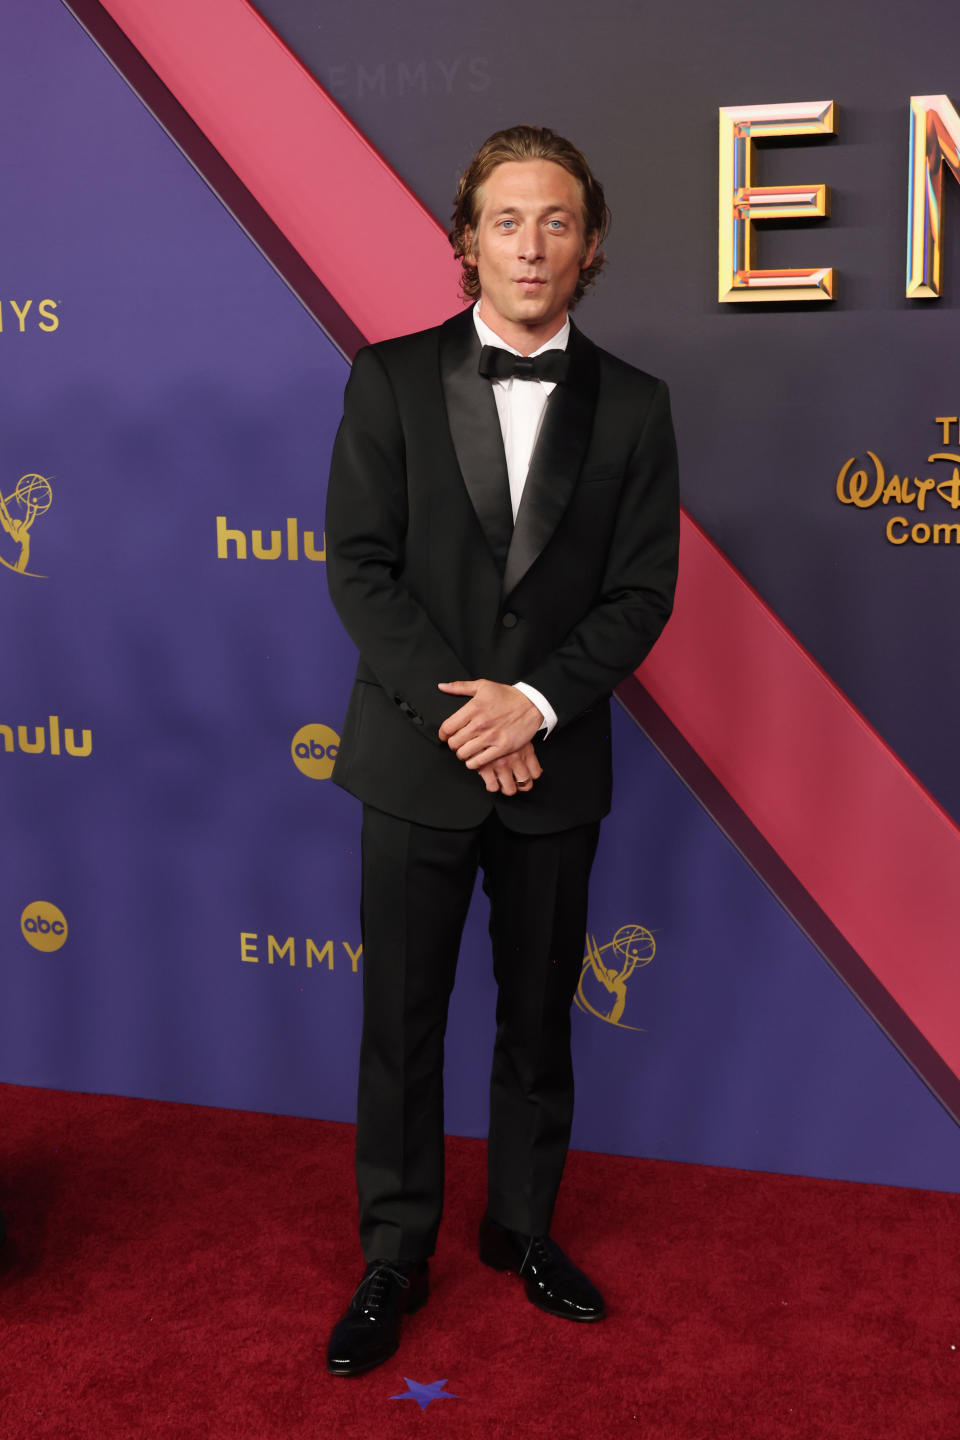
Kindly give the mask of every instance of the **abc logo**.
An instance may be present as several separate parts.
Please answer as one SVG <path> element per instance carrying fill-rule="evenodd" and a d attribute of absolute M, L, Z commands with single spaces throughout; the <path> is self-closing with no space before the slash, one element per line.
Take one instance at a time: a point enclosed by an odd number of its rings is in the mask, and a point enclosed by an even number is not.
<path fill-rule="evenodd" d="M 312 779 L 323 780 L 330 778 L 340 743 L 339 737 L 329 726 L 312 722 L 300 728 L 294 736 L 291 745 L 291 753 L 294 763 L 302 773 Z"/>
<path fill-rule="evenodd" d="M 58 907 L 49 902 L 36 901 L 28 904 L 21 916 L 21 929 L 24 937 L 31 946 L 39 951 L 50 952 L 58 950 L 67 939 L 68 929 L 65 917 Z"/>

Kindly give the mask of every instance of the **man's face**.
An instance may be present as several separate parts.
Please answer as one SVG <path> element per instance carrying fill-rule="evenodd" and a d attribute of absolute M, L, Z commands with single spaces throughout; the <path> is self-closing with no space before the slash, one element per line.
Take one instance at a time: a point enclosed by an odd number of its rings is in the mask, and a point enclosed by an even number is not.
<path fill-rule="evenodd" d="M 583 268 L 591 264 L 596 248 L 596 237 L 585 240 L 582 196 L 579 182 L 561 165 L 544 159 L 519 162 L 503 162 L 492 171 L 480 193 L 481 207 L 475 230 L 467 230 L 467 260 L 476 263 L 481 292 L 481 312 L 486 323 L 517 349 L 534 349 L 559 329 Z"/>

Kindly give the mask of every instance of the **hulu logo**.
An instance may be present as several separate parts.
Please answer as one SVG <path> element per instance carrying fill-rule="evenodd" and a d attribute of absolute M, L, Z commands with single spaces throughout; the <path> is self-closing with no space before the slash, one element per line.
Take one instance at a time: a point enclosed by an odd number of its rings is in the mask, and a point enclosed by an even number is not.
<path fill-rule="evenodd" d="M 92 754 L 92 731 L 84 728 L 78 743 L 74 729 L 67 727 L 62 728 L 58 715 L 50 715 L 46 726 L 33 726 L 19 725 L 15 727 L 0 723 L 0 749 L 8 753 L 18 751 L 25 754 L 36 755 L 46 753 L 57 756 L 64 754 L 77 757 L 86 757 Z"/>
<path fill-rule="evenodd" d="M 286 517 L 284 530 L 272 529 L 268 532 L 269 542 L 265 543 L 263 530 L 253 529 L 248 537 L 246 532 L 240 529 L 228 528 L 226 516 L 217 515 L 217 555 L 219 559 L 247 559 L 248 555 L 261 560 L 287 559 L 295 561 L 301 558 L 322 563 L 326 558 L 325 533 L 321 538 L 321 546 L 317 547 L 315 531 L 302 529 L 296 517 Z"/>

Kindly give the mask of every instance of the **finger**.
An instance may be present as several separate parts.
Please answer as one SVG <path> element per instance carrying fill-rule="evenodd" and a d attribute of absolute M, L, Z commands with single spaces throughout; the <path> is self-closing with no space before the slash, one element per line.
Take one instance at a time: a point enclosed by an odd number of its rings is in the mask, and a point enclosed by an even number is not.
<path fill-rule="evenodd" d="M 450 743 L 453 748 L 472 740 L 481 738 L 486 734 L 489 740 L 489 733 L 490 727 L 484 725 L 474 717 L 469 717 L 451 730 Z M 444 727 L 449 728 L 449 720 Z"/>
<path fill-rule="evenodd" d="M 451 735 L 456 733 L 463 727 L 471 722 L 475 713 L 472 707 L 472 701 L 456 711 L 444 721 L 440 728 L 439 733 L 442 739 L 447 739 Z"/>
<path fill-rule="evenodd" d="M 462 741 L 458 736 L 450 745 L 456 749 L 457 758 L 465 762 L 471 761 L 478 756 L 482 756 L 478 763 L 482 765 L 502 758 L 507 748 L 502 742 L 498 742 L 497 737 L 486 731 Z"/>
<path fill-rule="evenodd" d="M 446 729 L 455 731 L 469 725 L 477 732 L 484 728 L 492 730 L 498 722 L 497 717 L 484 712 L 479 706 L 476 699 L 471 699 L 443 723 Z"/>
<path fill-rule="evenodd" d="M 487 766 L 479 771 L 480 776 L 488 792 L 493 793 L 498 793 L 500 788 L 497 775 L 493 766 Z"/>
<path fill-rule="evenodd" d="M 471 681 L 439 682 L 437 688 L 445 693 L 459 695 L 466 695 L 473 696 L 477 691 L 480 681 Z"/>
<path fill-rule="evenodd" d="M 479 769 L 496 761 L 503 758 L 503 748 L 492 745 L 481 750 L 479 754 L 465 760 L 466 768 L 473 770 Z"/>
<path fill-rule="evenodd" d="M 518 789 L 525 792 L 531 790 L 534 783 L 533 764 L 529 763 L 526 758 L 518 760 L 516 756 L 512 758 L 512 771 Z"/>
<path fill-rule="evenodd" d="M 509 766 L 494 766 L 495 772 L 498 778 L 500 790 L 504 795 L 511 796 L 517 794 L 517 786 L 513 775 Z"/>

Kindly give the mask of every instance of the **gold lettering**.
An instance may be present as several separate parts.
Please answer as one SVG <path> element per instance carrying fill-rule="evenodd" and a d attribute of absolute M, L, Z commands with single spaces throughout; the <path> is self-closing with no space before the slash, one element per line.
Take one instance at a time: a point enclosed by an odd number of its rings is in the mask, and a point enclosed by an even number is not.
<path fill-rule="evenodd" d="M 951 416 L 949 417 L 935 417 L 935 423 L 942 427 L 942 442 L 946 445 L 950 445 L 950 438 L 949 429 L 951 424 L 957 423 L 958 417 Z"/>
<path fill-rule="evenodd" d="M 315 962 L 319 969 L 325 964 L 330 972 L 335 969 L 335 940 L 329 939 L 321 944 L 308 936 L 302 942 L 306 968 L 313 968 Z M 273 965 L 278 960 L 286 958 L 292 968 L 296 966 L 296 950 L 298 941 L 293 935 L 281 939 L 272 934 L 267 934 L 266 964 Z M 241 960 L 247 963 L 259 963 L 258 943 L 259 937 L 258 932 L 241 932 L 240 938 Z M 340 942 L 351 962 L 352 973 L 356 974 L 363 952 L 362 942 L 355 948 L 346 940 Z M 5 728 L 0 725 L 0 737 Z"/>
<path fill-rule="evenodd" d="M 936 483 L 933 478 L 928 477 L 922 480 L 918 478 L 915 482 L 917 486 L 917 507 L 920 512 L 924 512 L 927 494 L 934 488 Z"/>
<path fill-rule="evenodd" d="M 315 532 L 304 530 L 301 535 L 298 518 L 286 517 L 284 531 L 271 529 L 269 547 L 264 544 L 264 531 L 252 530 L 250 538 L 253 557 L 272 561 L 283 557 L 285 548 L 286 558 L 296 562 L 300 557 L 302 541 L 303 557 L 313 561 L 326 561 L 325 532 L 322 548 L 318 549 Z M 237 558 L 242 560 L 247 558 L 248 550 L 247 534 L 243 530 L 228 528 L 226 516 L 220 515 L 216 516 L 217 535 L 217 555 L 219 559 Z"/>
<path fill-rule="evenodd" d="M 933 528 L 933 544 L 960 544 L 960 524 L 935 524 Z"/>
<path fill-rule="evenodd" d="M 950 480 L 941 480 L 937 487 L 937 494 L 950 505 L 951 510 L 960 510 L 960 465 L 954 465 Z M 954 455 L 945 450 L 943 455 L 930 455 L 931 462 L 935 459 L 955 459 L 960 462 L 960 455 Z"/>
<path fill-rule="evenodd" d="M 905 544 L 908 538 L 906 534 L 894 535 L 894 526 L 901 527 L 905 532 L 907 528 L 907 520 L 902 516 L 891 516 L 886 525 L 886 537 L 889 542 L 896 545 L 900 545 Z"/>
<path fill-rule="evenodd" d="M 321 951 L 315 953 L 317 954 L 318 964 L 322 964 L 323 960 L 326 959 L 330 971 L 334 970 L 334 946 L 332 940 L 328 940 L 324 945 Z"/>
<path fill-rule="evenodd" d="M 885 506 L 892 500 L 899 504 L 904 503 L 904 498 L 901 492 L 901 484 L 900 477 L 895 475 L 891 479 L 887 485 L 882 497 L 882 502 Z"/>
<path fill-rule="evenodd" d="M 950 504 L 951 508 L 955 510 L 960 508 L 960 467 L 955 466 L 951 479 L 939 482 L 936 486 L 937 493 Z"/>
<path fill-rule="evenodd" d="M 60 755 L 60 736 L 59 717 L 52 714 L 49 718 L 50 754 L 55 755 Z"/>
<path fill-rule="evenodd" d="M 931 530 L 930 526 L 924 522 L 918 522 L 912 527 L 911 534 L 911 539 L 918 544 L 925 544 L 930 540 Z"/>
<path fill-rule="evenodd" d="M 18 317 L 20 334 L 25 332 L 25 319 L 32 305 L 32 300 L 27 300 L 24 305 L 22 310 L 15 300 L 11 300 L 11 306 Z"/>
<path fill-rule="evenodd" d="M 243 560 L 247 559 L 247 543 L 244 531 L 227 528 L 226 517 L 220 514 L 216 517 L 217 527 L 217 554 L 219 559 L 228 559 L 228 545 L 232 543 L 236 546 L 236 558 Z"/>
<path fill-rule="evenodd" d="M 873 452 L 867 452 L 874 464 L 876 474 L 875 487 L 868 497 L 867 493 L 870 483 L 866 470 L 857 470 L 851 476 L 850 471 L 857 457 L 851 457 L 843 466 L 837 477 L 836 488 L 837 497 L 843 504 L 852 504 L 859 508 L 870 508 L 880 500 L 885 488 L 885 474 L 881 459 Z"/>
<path fill-rule="evenodd" d="M 34 740 L 31 744 L 27 739 L 27 726 L 20 725 L 17 731 L 19 749 L 26 753 L 37 754 L 44 752 L 46 744 L 46 735 L 43 727 L 34 727 Z"/>
<path fill-rule="evenodd" d="M 13 751 L 14 747 L 14 738 L 12 728 L 8 725 L 4 724 L 0 724 L 0 738 L 2 738 L 4 749 L 8 753 Z"/>
<path fill-rule="evenodd" d="M 282 946 L 271 933 L 268 937 L 268 949 L 267 960 L 268 964 L 274 964 L 274 956 L 284 957 L 289 950 L 289 962 L 291 966 L 295 966 L 295 948 L 294 937 L 288 937 Z"/>
<path fill-rule="evenodd" d="M 81 733 L 81 744 L 77 746 L 74 729 L 66 727 L 64 731 L 64 744 L 67 753 L 73 756 L 82 757 L 89 756 L 92 751 L 92 732 L 88 729 L 83 729 Z"/>
<path fill-rule="evenodd" d="M 325 561 L 326 557 L 325 532 L 323 534 L 323 548 L 318 552 L 315 547 L 315 532 L 311 531 L 304 531 L 303 538 L 304 552 L 305 558 L 315 561 Z"/>
<path fill-rule="evenodd" d="M 282 536 L 280 530 L 271 530 L 271 544 L 268 550 L 263 545 L 262 531 L 258 530 L 252 530 L 252 550 L 255 557 L 262 559 L 276 559 L 280 557 L 282 550 Z"/>
<path fill-rule="evenodd" d="M 47 333 L 51 333 L 57 330 L 59 326 L 59 316 L 55 313 L 58 301 L 47 298 L 40 301 L 38 305 L 38 313 L 44 317 L 39 323 L 39 328 Z"/>

